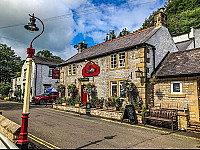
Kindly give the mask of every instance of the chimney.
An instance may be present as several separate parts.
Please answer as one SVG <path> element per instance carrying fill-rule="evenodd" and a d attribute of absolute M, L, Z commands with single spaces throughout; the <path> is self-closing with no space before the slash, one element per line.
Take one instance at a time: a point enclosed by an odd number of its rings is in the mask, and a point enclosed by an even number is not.
<path fill-rule="evenodd" d="M 163 26 L 167 27 L 167 16 L 164 12 L 164 9 L 166 8 L 162 7 L 160 8 L 158 13 L 154 15 L 154 26 L 156 27 Z"/>
<path fill-rule="evenodd" d="M 85 49 L 87 49 L 87 44 L 85 44 L 85 40 L 83 40 L 83 42 L 78 44 L 78 53 L 80 53 Z"/>

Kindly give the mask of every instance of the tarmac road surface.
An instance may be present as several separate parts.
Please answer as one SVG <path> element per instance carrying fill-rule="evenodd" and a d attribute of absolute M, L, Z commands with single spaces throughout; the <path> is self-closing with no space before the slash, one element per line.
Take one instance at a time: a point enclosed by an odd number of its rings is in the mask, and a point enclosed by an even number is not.
<path fill-rule="evenodd" d="M 195 148 L 199 149 L 200 145 L 200 135 L 198 134 L 184 132 L 178 131 L 172 134 L 170 129 L 166 129 L 154 128 L 150 126 L 145 126 L 132 125 L 118 122 L 96 117 L 87 116 L 69 112 L 58 111 L 58 110 L 51 109 L 49 104 L 48 107 L 36 105 L 30 105 L 29 125 L 28 129 L 29 135 L 29 140 L 34 143 L 36 148 L 54 149 L 58 149 L 62 148 L 67 149 L 97 149 L 101 148 L 120 149 L 170 149 L 195 149 Z M 2 111 L 4 116 L 17 123 L 21 125 L 22 104 L 17 103 L 7 102 L 0 101 L 0 111 Z"/>

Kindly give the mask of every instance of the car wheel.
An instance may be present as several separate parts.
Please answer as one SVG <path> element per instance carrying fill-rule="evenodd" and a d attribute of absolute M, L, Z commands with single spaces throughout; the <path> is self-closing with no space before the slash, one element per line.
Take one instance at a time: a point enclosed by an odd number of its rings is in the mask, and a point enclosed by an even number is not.
<path fill-rule="evenodd" d="M 41 99 L 39 102 L 40 105 L 44 105 L 46 103 L 44 99 Z"/>

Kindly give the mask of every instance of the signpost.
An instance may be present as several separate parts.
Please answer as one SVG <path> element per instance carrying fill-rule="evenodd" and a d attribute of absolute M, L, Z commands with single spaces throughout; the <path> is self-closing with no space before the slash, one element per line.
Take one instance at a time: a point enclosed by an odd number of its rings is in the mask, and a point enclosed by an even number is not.
<path fill-rule="evenodd" d="M 125 120 L 123 119 L 128 119 L 130 123 L 132 123 L 137 124 L 138 122 L 136 113 L 134 108 L 133 105 L 126 105 L 122 120 L 120 121 L 122 122 Z"/>
<path fill-rule="evenodd" d="M 90 115 L 90 113 L 91 103 L 86 103 L 86 115 Z"/>

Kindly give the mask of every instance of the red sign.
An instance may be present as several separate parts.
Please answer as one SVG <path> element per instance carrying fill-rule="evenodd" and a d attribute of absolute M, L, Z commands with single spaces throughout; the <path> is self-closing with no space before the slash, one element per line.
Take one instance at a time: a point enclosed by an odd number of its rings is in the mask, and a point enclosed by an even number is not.
<path fill-rule="evenodd" d="M 98 76 L 98 75 L 100 71 L 100 67 L 93 62 L 89 62 L 89 64 L 88 62 L 84 68 L 83 67 L 82 74 L 85 78 L 86 77 Z"/>
<path fill-rule="evenodd" d="M 53 70 L 52 73 L 52 79 L 59 79 L 60 77 L 60 70 Z"/>

